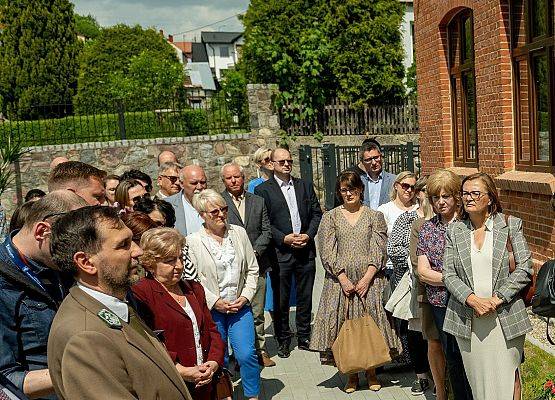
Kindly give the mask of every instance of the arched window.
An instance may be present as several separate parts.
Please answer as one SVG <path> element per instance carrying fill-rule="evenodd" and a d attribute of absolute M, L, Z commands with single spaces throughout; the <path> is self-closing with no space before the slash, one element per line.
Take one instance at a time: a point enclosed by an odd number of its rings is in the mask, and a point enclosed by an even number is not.
<path fill-rule="evenodd" d="M 474 69 L 474 43 L 472 10 L 465 9 L 454 16 L 447 28 L 448 36 L 448 62 L 451 92 L 451 110 L 452 120 L 454 164 L 457 166 L 478 167 L 477 127 L 476 108 L 475 74 Z"/>
<path fill-rule="evenodd" d="M 551 172 L 555 170 L 554 119 L 555 100 L 553 84 L 554 64 L 554 50 L 555 40 L 553 23 L 554 5 L 552 0 L 513 0 L 511 4 L 510 14 L 511 20 L 511 38 L 514 90 L 515 128 L 515 152 L 517 169 Z"/>

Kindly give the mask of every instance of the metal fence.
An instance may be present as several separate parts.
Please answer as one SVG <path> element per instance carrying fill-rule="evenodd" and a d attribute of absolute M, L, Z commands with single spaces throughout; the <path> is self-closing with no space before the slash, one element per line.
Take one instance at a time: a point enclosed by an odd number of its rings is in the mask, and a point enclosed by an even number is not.
<path fill-rule="evenodd" d="M 359 146 L 337 146 L 331 143 L 320 146 L 301 145 L 299 148 L 300 174 L 303 179 L 313 182 L 317 196 L 328 211 L 334 207 L 335 199 L 335 189 L 336 179 L 340 172 L 358 164 L 359 160 Z M 420 173 L 420 146 L 409 142 L 403 145 L 382 145 L 383 157 L 383 170 L 396 174 L 406 170 Z"/>
<path fill-rule="evenodd" d="M 318 132 L 326 136 L 349 135 L 382 135 L 419 134 L 417 104 L 409 103 L 394 105 L 366 106 L 362 109 L 353 109 L 349 104 L 334 98 L 330 103 L 317 112 L 315 118 L 292 121 L 286 117 L 286 113 L 282 112 L 281 117 L 282 126 L 290 135 L 303 136 L 312 135 Z"/>
<path fill-rule="evenodd" d="M 250 130 L 247 105 L 237 109 L 236 104 L 222 94 L 205 95 L 200 96 L 196 93 L 192 93 L 183 99 L 174 99 L 164 104 L 146 106 L 131 112 L 123 101 L 115 101 L 111 109 L 78 109 L 72 104 L 53 104 L 33 106 L 31 112 L 33 120 L 0 120 L 0 141 L 10 138 L 25 147 L 34 146 L 133 139 L 145 139 L 163 137 L 178 137 L 225 133 L 244 132 Z"/>

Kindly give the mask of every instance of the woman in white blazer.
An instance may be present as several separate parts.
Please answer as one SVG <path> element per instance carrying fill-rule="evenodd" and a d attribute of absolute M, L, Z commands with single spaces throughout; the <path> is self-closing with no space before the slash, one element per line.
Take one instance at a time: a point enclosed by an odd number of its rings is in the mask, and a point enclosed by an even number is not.
<path fill-rule="evenodd" d="M 222 196 L 214 190 L 207 189 L 193 196 L 193 205 L 205 222 L 199 231 L 187 236 L 190 260 L 196 265 L 201 283 L 205 290 L 207 304 L 224 342 L 229 341 L 239 365 L 245 397 L 257 400 L 260 389 L 260 373 L 255 345 L 255 337 L 254 322 L 250 302 L 256 290 L 259 269 L 254 251 L 244 228 L 227 223 L 228 206 Z M 226 350 L 225 365 L 228 361 L 228 355 Z"/>

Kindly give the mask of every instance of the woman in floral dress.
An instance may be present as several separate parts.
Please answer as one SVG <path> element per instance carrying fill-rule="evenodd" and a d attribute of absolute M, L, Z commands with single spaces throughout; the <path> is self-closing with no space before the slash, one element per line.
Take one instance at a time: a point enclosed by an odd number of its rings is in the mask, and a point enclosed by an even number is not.
<path fill-rule="evenodd" d="M 387 281 L 382 271 L 386 250 L 387 227 L 382 213 L 374 211 L 362 204 L 363 184 L 359 176 L 355 172 L 345 171 L 338 177 L 336 187 L 337 196 L 343 200 L 343 204 L 326 213 L 322 220 L 317 237 L 320 255 L 325 272 L 325 279 L 318 311 L 316 315 L 310 346 L 311 350 L 320 351 L 322 364 L 334 364 L 331 348 L 344 322 L 344 313 L 347 302 L 347 296 L 351 297 L 350 318 L 362 317 L 366 309 L 380 329 L 394 356 L 402 351 L 401 343 L 382 306 L 382 293 Z M 381 387 L 374 369 L 366 371 L 369 388 L 377 392 Z M 349 393 L 356 391 L 358 383 L 358 374 L 349 375 L 345 391 Z"/>

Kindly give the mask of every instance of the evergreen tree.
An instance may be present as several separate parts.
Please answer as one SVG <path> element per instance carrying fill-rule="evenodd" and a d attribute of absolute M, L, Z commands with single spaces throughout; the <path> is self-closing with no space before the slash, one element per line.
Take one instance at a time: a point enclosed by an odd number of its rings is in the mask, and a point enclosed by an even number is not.
<path fill-rule="evenodd" d="M 34 106 L 70 102 L 75 93 L 77 73 L 77 57 L 81 47 L 75 34 L 73 6 L 69 0 L 4 0 L 0 10 L 0 24 L 3 28 L 0 35 L 0 108 L 11 118 L 35 118 L 40 111 Z M 60 107 L 51 107 L 50 111 L 55 113 Z"/>
<path fill-rule="evenodd" d="M 78 82 L 78 92 L 76 98 L 76 108 L 79 113 L 85 113 L 89 111 L 113 111 L 117 100 L 123 100 L 128 101 L 136 96 L 138 89 L 144 95 L 139 105 L 126 103 L 126 108 L 130 110 L 144 105 L 149 95 L 148 91 L 143 89 L 150 87 L 156 88 L 160 91 L 151 98 L 152 104 L 164 94 L 169 98 L 174 94 L 176 87 L 168 84 L 168 74 L 174 76 L 178 68 L 182 77 L 183 70 L 175 51 L 164 39 L 161 35 L 152 29 L 144 29 L 138 25 L 133 28 L 122 24 L 103 29 L 96 39 L 86 44 L 80 58 L 80 66 Z M 141 75 L 133 65 L 140 65 L 145 66 L 145 60 L 150 64 Z M 182 84 L 183 79 L 175 81 L 177 85 Z M 142 81 L 144 85 L 136 87 Z"/>

